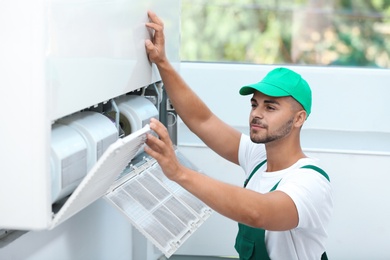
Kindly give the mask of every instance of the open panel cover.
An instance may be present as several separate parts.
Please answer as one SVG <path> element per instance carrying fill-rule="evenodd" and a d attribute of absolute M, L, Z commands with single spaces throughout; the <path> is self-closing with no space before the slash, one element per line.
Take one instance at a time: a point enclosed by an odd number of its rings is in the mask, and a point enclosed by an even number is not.
<path fill-rule="evenodd" d="M 145 142 L 146 138 L 146 133 L 150 131 L 149 125 L 146 125 L 145 127 L 127 136 L 122 139 L 118 139 L 115 143 L 111 144 L 99 159 L 65 203 L 59 211 L 54 216 L 50 228 L 51 229 L 55 227 L 64 221 L 80 211 L 87 206 L 104 195 L 112 184 L 119 176 L 134 157 Z"/>
<path fill-rule="evenodd" d="M 131 166 L 128 174 L 120 178 L 110 189 L 104 198 L 121 211 L 138 230 L 161 251 L 168 258 L 181 246 L 188 237 L 194 233 L 207 218 L 211 215 L 212 211 L 208 206 L 177 184 L 166 177 L 157 162 L 152 157 L 144 157 L 140 163 Z M 183 155 L 175 150 L 180 162 L 188 167 L 198 171 Z"/>

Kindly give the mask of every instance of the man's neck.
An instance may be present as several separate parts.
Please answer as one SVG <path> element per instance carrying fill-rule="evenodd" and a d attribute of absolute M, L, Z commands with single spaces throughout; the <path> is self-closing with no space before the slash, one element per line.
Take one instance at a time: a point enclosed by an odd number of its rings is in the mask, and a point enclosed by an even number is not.
<path fill-rule="evenodd" d="M 300 145 L 299 140 L 294 142 L 278 142 L 266 144 L 267 162 L 267 172 L 279 171 L 287 168 L 291 166 L 296 163 L 300 159 L 308 157 L 303 153 Z"/>

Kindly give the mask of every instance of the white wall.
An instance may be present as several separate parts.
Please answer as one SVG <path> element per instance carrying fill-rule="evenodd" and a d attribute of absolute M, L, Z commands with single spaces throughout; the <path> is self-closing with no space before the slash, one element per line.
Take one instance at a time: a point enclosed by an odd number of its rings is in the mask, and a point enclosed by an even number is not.
<path fill-rule="evenodd" d="M 324 169 L 329 173 L 334 190 L 334 216 L 329 230 L 328 255 L 331 259 L 390 259 L 390 252 L 387 248 L 390 240 L 390 207 L 386 207 L 390 200 L 390 190 L 386 187 L 390 180 L 388 163 L 390 159 L 390 123 L 387 119 L 390 111 L 390 105 L 388 101 L 390 94 L 390 74 L 388 70 L 367 70 L 351 68 L 303 67 L 291 67 L 302 75 L 308 80 L 313 92 L 313 109 L 302 133 L 302 144 L 306 153 L 321 160 Z M 183 63 L 181 67 L 181 73 L 184 78 L 195 91 L 218 116 L 236 128 L 247 134 L 250 105 L 249 96 L 243 97 L 237 93 L 242 85 L 259 81 L 273 66 L 212 64 Z M 237 224 L 215 213 L 212 219 L 197 231 L 181 249 L 178 254 L 224 255 L 237 255 L 233 248 Z M 243 181 L 242 169 L 220 158 L 207 148 L 181 123 L 179 127 L 178 136 L 179 147 L 187 157 L 192 159 L 206 173 L 218 179 L 241 185 Z"/>

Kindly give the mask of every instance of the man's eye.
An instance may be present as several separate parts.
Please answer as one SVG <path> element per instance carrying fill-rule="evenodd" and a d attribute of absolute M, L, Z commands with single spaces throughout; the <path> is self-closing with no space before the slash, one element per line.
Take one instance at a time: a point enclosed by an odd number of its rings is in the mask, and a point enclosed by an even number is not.
<path fill-rule="evenodd" d="M 268 111 L 269 110 L 273 110 L 271 111 L 275 110 L 275 108 L 271 106 L 267 106 Z"/>
<path fill-rule="evenodd" d="M 252 103 L 251 106 L 252 108 L 256 108 L 258 106 L 256 104 Z"/>

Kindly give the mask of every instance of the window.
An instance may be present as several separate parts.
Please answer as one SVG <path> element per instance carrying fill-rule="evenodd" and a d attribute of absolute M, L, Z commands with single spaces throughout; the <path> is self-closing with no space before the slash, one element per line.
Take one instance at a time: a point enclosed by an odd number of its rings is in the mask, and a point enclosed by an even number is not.
<path fill-rule="evenodd" d="M 230 62 L 265 64 L 288 64 L 367 67 L 390 68 L 390 0 L 182 0 L 181 49 L 181 59 L 185 61 Z"/>

